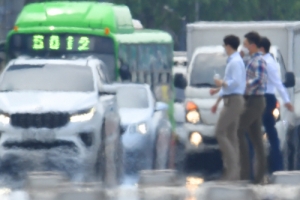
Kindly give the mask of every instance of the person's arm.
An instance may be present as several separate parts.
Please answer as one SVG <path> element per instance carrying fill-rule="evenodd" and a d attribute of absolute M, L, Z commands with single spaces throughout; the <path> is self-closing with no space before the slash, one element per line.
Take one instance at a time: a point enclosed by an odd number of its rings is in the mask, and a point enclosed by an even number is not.
<path fill-rule="evenodd" d="M 218 98 L 215 103 L 211 109 L 212 114 L 213 113 L 216 113 L 216 111 L 220 102 L 222 99 L 222 97 L 218 97 Z"/>
<path fill-rule="evenodd" d="M 226 81 L 224 81 L 223 86 L 223 87 L 227 87 L 231 89 L 233 89 L 237 87 L 238 85 L 238 79 L 241 75 L 241 70 L 238 68 L 240 67 L 237 62 L 232 62 L 226 67 L 228 67 L 227 72 Z"/>
<path fill-rule="evenodd" d="M 290 103 L 289 95 L 288 94 L 280 78 L 279 74 L 276 69 L 276 66 L 274 66 L 270 65 L 268 71 L 268 78 L 270 81 L 276 88 L 281 96 L 285 104 L 286 103 Z"/>
<path fill-rule="evenodd" d="M 293 112 L 294 110 L 294 108 L 290 101 L 289 96 L 286 89 L 285 88 L 280 78 L 279 74 L 276 69 L 276 66 L 270 66 L 269 70 L 268 71 L 268 76 L 271 83 L 275 86 L 282 98 L 285 104 L 285 106 L 289 111 Z"/>

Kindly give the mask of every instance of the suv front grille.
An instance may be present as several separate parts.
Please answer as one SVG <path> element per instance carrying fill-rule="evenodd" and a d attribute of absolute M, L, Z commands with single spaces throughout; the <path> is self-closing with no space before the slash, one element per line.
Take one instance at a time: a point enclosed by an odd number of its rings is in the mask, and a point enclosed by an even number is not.
<path fill-rule="evenodd" d="M 43 113 L 39 114 L 25 113 L 19 113 L 15 114 L 11 114 L 11 120 L 10 122 L 12 126 L 24 128 L 57 128 L 65 126 L 69 121 L 70 117 L 71 116 L 67 113 Z"/>

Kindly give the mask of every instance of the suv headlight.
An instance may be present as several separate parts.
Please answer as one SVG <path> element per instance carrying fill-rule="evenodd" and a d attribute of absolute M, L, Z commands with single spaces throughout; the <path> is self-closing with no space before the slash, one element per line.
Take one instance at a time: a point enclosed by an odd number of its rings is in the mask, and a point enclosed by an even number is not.
<path fill-rule="evenodd" d="M 73 122 L 81 122 L 88 121 L 92 119 L 94 115 L 96 110 L 94 109 L 96 108 L 92 108 L 88 110 L 81 113 L 76 114 L 72 115 L 71 114 L 70 121 Z"/>
<path fill-rule="evenodd" d="M 9 124 L 10 122 L 10 116 L 7 114 L 1 113 L 0 116 L 0 123 L 4 124 L 5 125 Z"/>

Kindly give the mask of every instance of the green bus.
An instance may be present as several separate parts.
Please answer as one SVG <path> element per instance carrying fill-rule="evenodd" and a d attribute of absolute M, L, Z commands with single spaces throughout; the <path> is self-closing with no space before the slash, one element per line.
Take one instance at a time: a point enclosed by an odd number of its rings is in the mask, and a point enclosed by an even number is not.
<path fill-rule="evenodd" d="M 22 56 L 27 56 L 37 58 L 65 58 L 94 56 L 100 59 L 106 64 L 109 75 L 112 81 L 120 81 L 119 72 L 120 64 L 119 59 L 126 64 L 131 74 L 130 82 L 143 83 L 149 84 L 153 90 L 154 94 L 158 100 L 169 103 L 170 107 L 169 112 L 170 120 L 174 129 L 173 106 L 174 99 L 173 88 L 172 66 L 173 64 L 173 41 L 171 35 L 163 31 L 142 29 L 138 30 L 133 27 L 131 12 L 127 6 L 108 3 L 88 2 L 46 2 L 42 3 L 33 3 L 25 6 L 17 18 L 14 28 L 8 33 L 6 41 L 6 53 L 8 60 Z"/>

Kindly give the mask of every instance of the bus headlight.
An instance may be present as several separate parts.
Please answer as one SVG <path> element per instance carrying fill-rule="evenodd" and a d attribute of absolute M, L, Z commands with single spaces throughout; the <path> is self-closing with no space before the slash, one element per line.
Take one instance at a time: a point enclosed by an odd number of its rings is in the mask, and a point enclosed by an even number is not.
<path fill-rule="evenodd" d="M 193 132 L 192 134 L 191 132 L 190 139 L 190 143 L 195 146 L 197 146 L 202 143 L 202 137 L 200 133 L 198 132 Z"/>
<path fill-rule="evenodd" d="M 188 122 L 195 124 L 199 122 L 200 120 L 200 113 L 198 111 L 194 110 L 193 111 L 189 111 L 186 115 L 186 118 Z"/>

